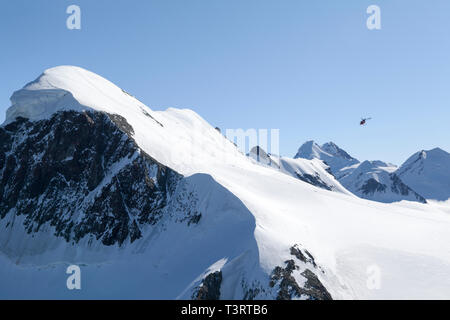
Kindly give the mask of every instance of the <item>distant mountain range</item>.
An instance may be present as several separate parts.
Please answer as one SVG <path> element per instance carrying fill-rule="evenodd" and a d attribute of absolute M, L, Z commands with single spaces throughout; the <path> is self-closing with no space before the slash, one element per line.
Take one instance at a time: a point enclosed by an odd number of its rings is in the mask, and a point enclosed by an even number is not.
<path fill-rule="evenodd" d="M 277 169 L 286 174 L 320 188 L 332 191 L 342 192 L 340 193 L 350 194 L 332 174 L 328 166 L 322 161 L 318 159 L 311 159 L 311 160 L 299 158 L 295 159 L 267 154 L 261 147 L 257 146 L 250 150 L 248 156 L 263 165 Z"/>
<path fill-rule="evenodd" d="M 392 164 L 378 160 L 361 162 L 332 142 L 326 143 L 321 146 L 313 141 L 307 141 L 299 149 L 294 158 L 319 159 L 329 166 L 331 172 L 346 189 L 361 198 L 387 203 L 405 200 L 423 202 L 427 199 L 438 200 L 446 200 L 450 198 L 450 154 L 443 150 L 438 148 L 428 151 L 420 151 L 412 156 L 399 168 Z"/>

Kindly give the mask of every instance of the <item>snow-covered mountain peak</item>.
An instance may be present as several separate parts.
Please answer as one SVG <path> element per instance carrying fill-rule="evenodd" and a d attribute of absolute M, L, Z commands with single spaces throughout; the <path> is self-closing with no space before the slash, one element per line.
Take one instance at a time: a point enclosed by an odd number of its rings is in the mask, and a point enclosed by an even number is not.
<path fill-rule="evenodd" d="M 430 150 L 421 150 L 423 151 L 419 152 L 419 156 L 424 159 L 427 159 L 428 156 L 434 157 L 436 158 L 441 157 L 445 157 L 449 155 L 449 153 L 438 147 L 435 148 Z"/>
<path fill-rule="evenodd" d="M 450 169 L 450 154 L 447 152 L 439 148 L 435 148 L 431 150 L 423 150 L 416 153 L 406 160 L 404 164 L 398 169 L 396 173 L 401 179 L 415 190 L 421 194 L 427 199 L 446 200 L 450 197 Z"/>
<path fill-rule="evenodd" d="M 330 171 L 328 166 L 324 162 L 317 158 L 309 159 L 299 158 L 295 159 L 268 154 L 259 146 L 254 146 L 247 155 L 260 164 L 266 166 L 279 170 L 281 172 L 307 183 L 326 190 L 339 192 L 344 194 L 351 195 L 335 178 Z"/>
<path fill-rule="evenodd" d="M 352 161 L 357 160 L 352 157 L 345 151 L 337 146 L 336 144 L 332 142 L 329 142 L 322 145 L 322 150 L 323 150 L 332 155 L 334 155 Z"/>
<path fill-rule="evenodd" d="M 427 151 L 422 151 L 422 156 L 425 160 L 426 159 L 429 157 L 434 159 L 435 160 L 441 159 L 442 158 L 446 158 L 450 156 L 450 154 L 444 150 L 438 147 L 435 148 Z"/>
<path fill-rule="evenodd" d="M 408 168 L 412 169 L 412 166 L 417 168 L 425 163 L 423 162 L 434 163 L 445 162 L 450 158 L 450 154 L 440 148 L 435 148 L 430 150 L 423 150 L 416 153 L 406 160 L 404 164 L 400 168 L 398 173 L 401 174 Z"/>
<path fill-rule="evenodd" d="M 126 116 L 131 113 L 142 113 L 142 109 L 151 114 L 151 109 L 146 107 L 136 99 L 111 82 L 100 76 L 94 73 L 78 67 L 72 66 L 60 66 L 45 70 L 36 80 L 29 83 L 23 88 L 15 92 L 11 98 L 12 105 L 7 111 L 5 124 L 12 122 L 18 117 L 23 117 L 32 120 L 40 120 L 48 117 L 58 111 L 67 110 L 82 111 L 88 109 Z"/>
<path fill-rule="evenodd" d="M 360 162 L 358 160 L 352 157 L 346 152 L 337 146 L 335 143 L 331 142 L 326 143 L 320 146 L 314 141 L 308 141 L 301 146 L 298 151 L 294 158 L 319 159 L 323 161 L 330 167 L 331 171 L 335 174 L 341 169 L 355 164 Z"/>
<path fill-rule="evenodd" d="M 403 183 L 395 174 L 397 167 L 382 161 L 370 161 L 366 160 L 356 166 L 345 168 L 341 170 L 342 175 L 339 180 L 343 186 L 356 195 L 362 198 L 386 203 L 399 201 L 403 200 L 416 201 L 424 203 L 425 199 L 420 195 Z"/>
<path fill-rule="evenodd" d="M 19 117 L 26 118 L 33 121 L 51 118 L 57 112 L 70 110 L 79 112 L 86 111 L 97 111 L 122 117 L 125 121 L 124 125 L 130 128 L 130 132 L 136 142 L 143 150 L 156 159 L 183 174 L 191 174 L 204 171 L 205 163 L 215 163 L 224 164 L 237 159 L 248 159 L 238 151 L 236 147 L 201 117 L 192 110 L 170 108 L 164 111 L 154 111 L 133 96 L 106 79 L 94 73 L 78 67 L 66 66 L 61 66 L 46 70 L 43 74 L 20 90 L 16 91 L 11 98 L 12 106 L 7 110 L 6 119 L 2 126 L 7 125 Z"/>
<path fill-rule="evenodd" d="M 300 158 L 311 159 L 320 157 L 320 154 L 322 151 L 320 147 L 315 141 L 311 140 L 306 142 L 299 148 L 299 149 L 295 157 L 293 158 Z"/>

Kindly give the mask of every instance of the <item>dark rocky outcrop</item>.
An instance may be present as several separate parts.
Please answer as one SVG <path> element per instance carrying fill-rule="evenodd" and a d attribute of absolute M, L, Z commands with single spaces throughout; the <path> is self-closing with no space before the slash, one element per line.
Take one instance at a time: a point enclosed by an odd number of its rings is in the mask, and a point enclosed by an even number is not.
<path fill-rule="evenodd" d="M 302 250 L 298 245 L 294 245 L 294 246 L 290 248 L 290 251 L 291 255 L 295 256 L 296 258 L 305 263 L 311 263 L 314 267 L 318 267 L 317 266 L 315 262 L 314 257 L 310 254 L 308 250 L 304 249 Z"/>
<path fill-rule="evenodd" d="M 0 127 L 0 220 L 10 215 L 24 216 L 24 226 L 28 233 L 38 232 L 42 226 L 48 224 L 53 227 L 56 236 L 65 238 L 67 242 L 77 242 L 86 237 L 91 241 L 98 240 L 105 245 L 121 245 L 126 241 L 132 242 L 142 237 L 142 226 L 156 224 L 164 214 L 170 198 L 184 177 L 162 165 L 138 148 L 132 137 L 134 131 L 131 125 L 121 116 L 95 112 L 82 112 L 66 111 L 57 113 L 49 119 L 33 122 L 20 118 L 4 127 Z M 185 220 L 190 224 L 200 222 L 201 212 L 188 212 Z"/>
<path fill-rule="evenodd" d="M 157 120 L 151 115 L 146 111 L 144 107 L 141 107 L 141 110 L 144 115 L 156 122 L 159 126 L 164 127 L 164 125 L 160 122 Z"/>
<path fill-rule="evenodd" d="M 220 300 L 220 289 L 222 281 L 222 271 L 217 271 L 207 275 L 203 280 L 196 293 L 193 297 L 197 300 Z"/>
<path fill-rule="evenodd" d="M 332 189 L 329 185 L 324 182 L 317 173 L 314 176 L 306 173 L 299 174 L 301 173 L 296 172 L 295 174 L 299 180 L 303 181 L 320 188 L 331 191 Z"/>
<path fill-rule="evenodd" d="M 360 189 L 364 195 L 374 194 L 376 192 L 383 192 L 386 190 L 387 186 L 378 182 L 378 181 L 372 178 L 369 178 Z"/>
<path fill-rule="evenodd" d="M 403 183 L 403 181 L 399 178 L 397 174 L 393 173 L 392 175 L 391 173 L 391 178 L 392 182 L 391 189 L 392 192 L 406 196 L 410 195 L 408 194 L 413 194 L 414 196 L 417 200 L 418 201 L 422 203 L 427 203 L 426 199 L 410 188 L 410 187 Z"/>
<path fill-rule="evenodd" d="M 276 266 L 271 275 L 269 286 L 273 288 L 277 287 L 278 293 L 276 299 L 279 300 L 292 300 L 293 298 L 297 298 L 311 300 L 332 300 L 332 297 L 315 273 L 311 271 L 308 267 L 301 268 L 294 259 L 285 261 L 285 267 Z M 312 269 L 317 270 L 319 269 L 315 262 L 314 258 L 307 250 L 302 249 L 298 245 L 291 247 L 290 251 L 291 255 L 298 259 L 302 264 L 307 266 L 310 265 Z M 302 272 L 299 274 L 306 279 L 302 287 L 300 286 L 293 275 L 294 272 Z"/>
<path fill-rule="evenodd" d="M 416 201 L 423 203 L 427 203 L 425 198 L 420 195 L 403 183 L 401 179 L 394 173 L 389 175 L 390 183 L 390 191 L 397 195 L 401 195 L 405 197 L 412 195 Z M 358 191 L 362 192 L 362 197 L 368 196 L 372 196 L 377 193 L 384 193 L 388 191 L 388 186 L 379 182 L 373 178 L 371 178 L 366 181 Z"/>
<path fill-rule="evenodd" d="M 315 300 L 332 300 L 332 298 L 330 294 L 320 281 L 315 273 L 308 269 L 307 269 L 300 274 L 307 279 L 306 283 L 304 285 L 304 292 L 310 297 Z"/>
<path fill-rule="evenodd" d="M 333 172 L 332 173 L 330 166 L 325 162 L 327 161 L 323 161 L 323 162 L 327 167 L 326 166 L 325 171 L 335 178 L 337 179 L 337 178 Z"/>

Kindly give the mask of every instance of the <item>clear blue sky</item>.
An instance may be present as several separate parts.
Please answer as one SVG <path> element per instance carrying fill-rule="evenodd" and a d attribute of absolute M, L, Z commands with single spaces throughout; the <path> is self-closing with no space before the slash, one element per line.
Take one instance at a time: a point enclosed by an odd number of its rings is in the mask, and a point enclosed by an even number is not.
<path fill-rule="evenodd" d="M 47 68 L 59 65 L 77 65 L 100 74 L 136 96 L 153 109 L 160 110 L 169 107 L 191 107 L 213 125 L 223 128 L 280 128 L 281 155 L 292 156 L 304 141 L 311 139 L 321 142 L 334 141 L 358 159 L 379 159 L 400 164 L 414 152 L 438 146 L 450 152 L 450 0 L 370 0 L 309 0 L 127 0 L 57 0 L 8 0 L 0 5 L 0 64 L 0 122 L 2 122 L 12 92 L 35 78 Z M 370 32 L 366 27 L 366 8 L 372 4 L 381 6 L 382 30 Z M 71 4 L 80 5 L 82 12 L 82 30 L 66 29 L 66 7 Z M 367 127 L 360 128 L 358 122 L 361 116 L 374 117 Z"/>

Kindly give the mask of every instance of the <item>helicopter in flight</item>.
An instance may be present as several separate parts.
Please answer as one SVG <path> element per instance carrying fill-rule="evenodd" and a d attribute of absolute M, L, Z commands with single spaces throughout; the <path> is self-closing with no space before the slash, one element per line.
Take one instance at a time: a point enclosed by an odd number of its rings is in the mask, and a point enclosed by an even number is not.
<path fill-rule="evenodd" d="M 361 118 L 360 125 L 360 126 L 364 126 L 368 123 L 366 122 L 370 120 L 373 118 Z"/>

